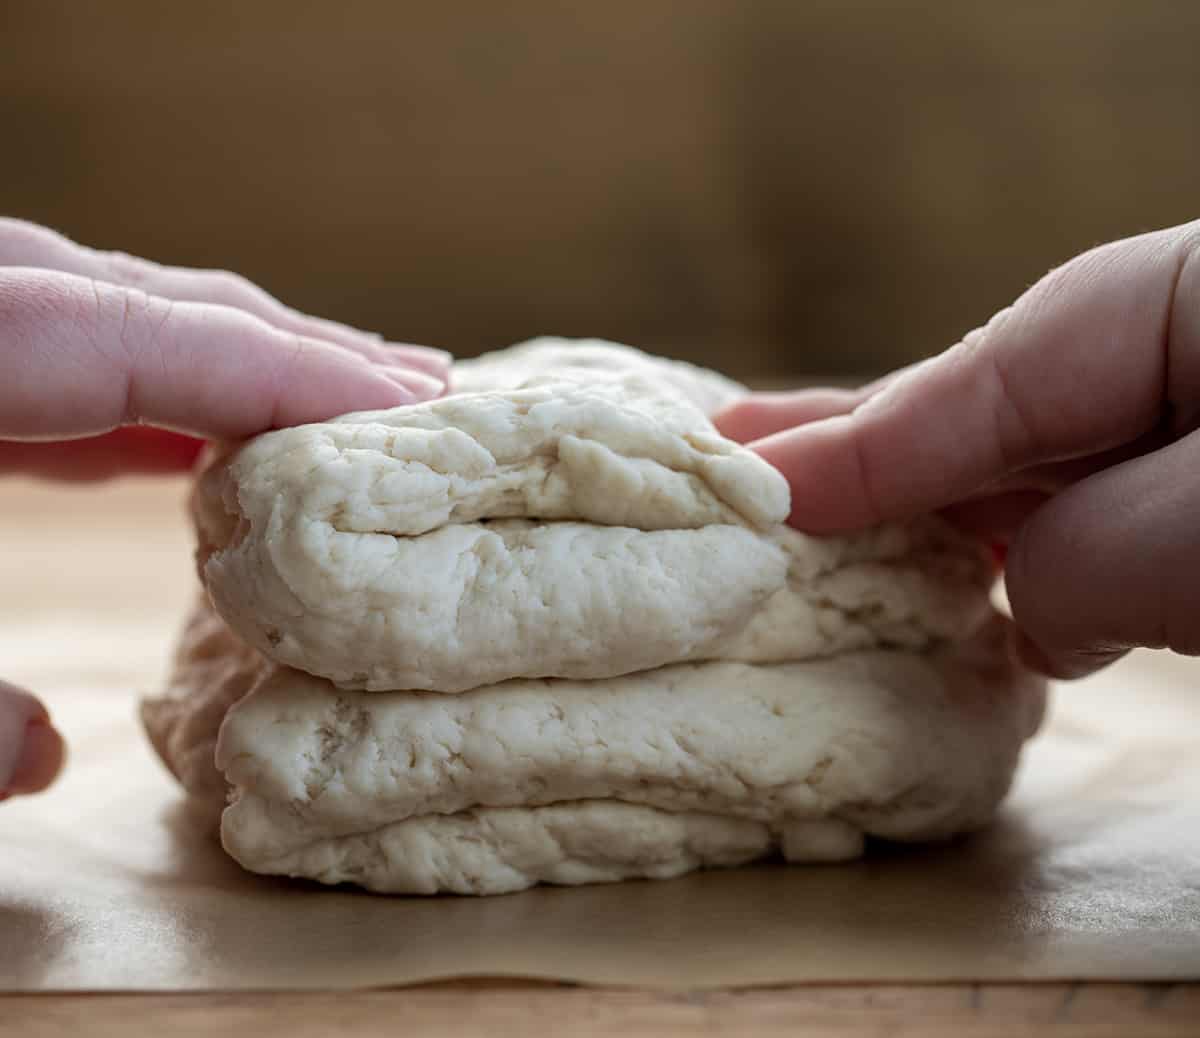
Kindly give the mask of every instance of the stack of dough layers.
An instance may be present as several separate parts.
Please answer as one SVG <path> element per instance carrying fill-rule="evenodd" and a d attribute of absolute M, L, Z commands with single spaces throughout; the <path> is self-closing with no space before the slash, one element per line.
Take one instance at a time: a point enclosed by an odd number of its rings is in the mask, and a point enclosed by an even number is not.
<path fill-rule="evenodd" d="M 862 854 L 866 836 L 905 841 L 942 839 L 986 824 L 1007 790 L 1023 744 L 1041 721 L 1044 687 L 1008 660 L 1002 621 L 988 601 L 994 570 L 986 552 L 934 519 L 840 538 L 810 538 L 783 525 L 791 506 L 786 482 L 753 453 L 717 435 L 709 416 L 744 391 L 719 375 L 607 343 L 540 340 L 457 365 L 453 395 L 437 401 L 268 433 L 215 456 L 198 478 L 192 504 L 205 597 L 185 629 L 166 694 L 144 704 L 143 719 L 158 753 L 190 793 L 219 809 L 222 845 L 246 869 L 396 893 L 505 893 L 540 883 L 574 884 L 675 875 L 780 854 L 790 862 L 842 861 Z"/>

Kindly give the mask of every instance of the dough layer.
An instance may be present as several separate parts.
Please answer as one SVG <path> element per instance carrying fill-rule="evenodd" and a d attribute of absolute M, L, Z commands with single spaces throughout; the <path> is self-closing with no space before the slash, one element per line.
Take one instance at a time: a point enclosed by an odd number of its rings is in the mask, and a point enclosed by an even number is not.
<path fill-rule="evenodd" d="M 702 866 L 738 863 L 780 850 L 793 861 L 840 860 L 861 854 L 864 834 L 895 840 L 940 839 L 985 825 L 1008 787 L 1022 745 L 1040 723 L 1043 684 L 1012 667 L 998 619 L 969 642 L 923 654 L 884 650 L 851 653 L 829 660 L 766 666 L 731 663 L 684 664 L 606 681 L 519 680 L 450 697 L 418 692 L 368 693 L 339 691 L 326 681 L 265 661 L 237 670 L 248 694 L 239 699 L 237 681 L 209 681 L 212 657 L 245 652 L 219 620 L 201 610 L 181 648 L 170 695 L 187 706 L 151 705 L 146 714 L 176 773 L 199 797 L 230 789 L 220 831 L 227 851 L 251 871 L 357 883 L 377 892 L 504 892 L 541 882 L 584 882 L 677 874 Z M 212 753 L 214 723 L 221 725 L 214 768 L 180 767 Z M 239 701 L 221 721 L 228 699 Z"/>
<path fill-rule="evenodd" d="M 518 677 L 603 678 L 690 660 L 780 661 L 810 658 L 871 646 L 919 647 L 968 635 L 988 614 L 989 562 L 981 549 L 933 520 L 836 539 L 810 538 L 781 525 L 789 510 L 789 491 L 780 474 L 755 455 L 717 435 L 704 410 L 739 390 L 721 377 L 603 343 L 571 347 L 549 342 L 519 347 L 460 365 L 459 383 L 503 388 L 269 433 L 214 462 L 200 480 L 194 500 L 202 576 L 216 609 L 242 639 L 273 659 L 356 690 L 423 689 L 449 694 Z"/>

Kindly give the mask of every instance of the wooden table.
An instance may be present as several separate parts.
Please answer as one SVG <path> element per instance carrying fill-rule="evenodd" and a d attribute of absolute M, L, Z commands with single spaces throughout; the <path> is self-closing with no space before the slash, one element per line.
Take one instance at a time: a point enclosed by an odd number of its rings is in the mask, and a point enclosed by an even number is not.
<path fill-rule="evenodd" d="M 1143 984 L 821 985 L 763 989 L 681 992 L 588 988 L 573 985 L 502 980 L 476 980 L 357 992 L 153 994 L 40 994 L 0 996 L 0 1036 L 108 1036 L 240 1034 L 294 1038 L 331 1033 L 521 1036 L 529 1034 L 655 1036 L 691 1034 L 901 1036 L 915 1035 L 994 1036 L 1042 1035 L 1115 1036 L 1200 1035 L 1200 985 Z M 80 521 L 93 531 L 126 529 L 157 567 L 186 551 L 158 521 L 130 533 L 126 510 L 146 505 L 147 483 L 95 490 L 60 508 L 44 490 L 0 485 L 0 519 L 8 524 L 7 535 L 36 522 L 52 545 Z M 61 576 L 71 578 L 72 593 L 87 609 L 100 608 L 111 599 L 111 577 L 92 576 L 69 559 Z M 52 551 L 27 561 L 48 577 L 40 588 L 28 588 L 17 609 L 35 608 L 38 595 L 55 595 L 57 561 Z"/>
<path fill-rule="evenodd" d="M 820 986 L 734 991 L 669 993 L 585 988 L 550 984 L 478 981 L 429 985 L 388 991 L 171 995 L 25 995 L 0 998 L 0 1034 L 34 1038 L 235 1034 L 287 1038 L 335 1034 L 521 1037 L 536 1034 L 599 1036 L 751 1035 L 936 1036 L 1015 1038 L 1026 1035 L 1132 1038 L 1200 1035 L 1200 985 L 1051 984 L 915 986 Z"/>

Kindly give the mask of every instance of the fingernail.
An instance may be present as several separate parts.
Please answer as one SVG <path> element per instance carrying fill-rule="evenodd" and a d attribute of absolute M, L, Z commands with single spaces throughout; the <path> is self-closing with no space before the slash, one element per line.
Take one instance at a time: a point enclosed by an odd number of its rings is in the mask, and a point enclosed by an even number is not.
<path fill-rule="evenodd" d="M 26 726 L 20 756 L 5 789 L 0 792 L 0 799 L 17 794 L 32 794 L 45 789 L 55 778 L 62 766 L 65 749 L 63 741 L 56 729 L 48 721 L 40 719 L 31 720 Z"/>

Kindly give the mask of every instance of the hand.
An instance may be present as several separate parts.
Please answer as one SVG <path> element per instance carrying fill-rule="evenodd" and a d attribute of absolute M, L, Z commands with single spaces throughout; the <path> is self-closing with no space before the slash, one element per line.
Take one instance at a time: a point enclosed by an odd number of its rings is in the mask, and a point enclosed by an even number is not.
<path fill-rule="evenodd" d="M 1057 678 L 1083 676 L 1137 646 L 1168 647 L 1191 656 L 1200 654 L 1200 391 L 1200 226 L 1199 222 L 1101 246 L 1051 272 L 1017 301 L 945 353 L 855 392 L 824 390 L 752 395 L 717 417 L 718 426 L 780 468 L 793 487 L 793 525 L 812 532 L 843 531 L 939 509 L 970 529 L 1008 543 L 1005 580 L 1019 634 L 1018 648 L 1028 664 Z"/>
<path fill-rule="evenodd" d="M 322 420 L 346 411 L 392 407 L 434 397 L 444 392 L 450 357 L 442 351 L 385 343 L 380 337 L 292 311 L 246 280 L 229 273 L 165 267 L 121 254 L 87 249 L 39 226 L 0 218 L 0 473 L 18 471 L 69 478 L 95 478 L 123 471 L 155 471 L 186 468 L 195 455 L 195 440 L 126 426 L 153 426 L 200 438 L 238 439 L 275 427 Z M 21 690 L 0 681 L 0 798 L 40 790 L 53 780 L 63 757 L 62 741 L 41 704 Z"/>

